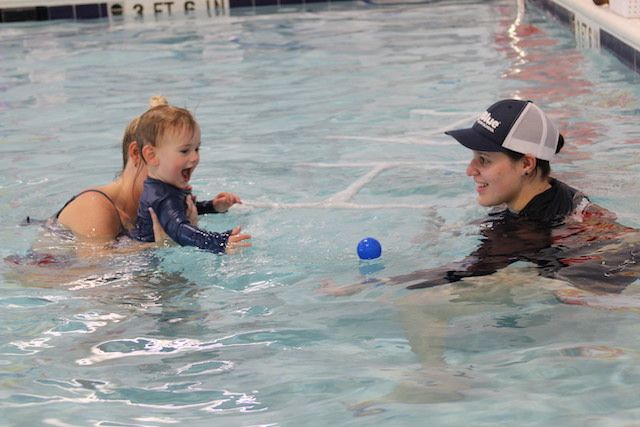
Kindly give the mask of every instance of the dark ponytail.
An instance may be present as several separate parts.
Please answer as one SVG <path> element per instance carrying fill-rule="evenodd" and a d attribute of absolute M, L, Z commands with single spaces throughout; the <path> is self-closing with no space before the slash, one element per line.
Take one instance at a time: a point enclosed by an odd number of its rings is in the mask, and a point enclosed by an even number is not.
<path fill-rule="evenodd" d="M 562 134 L 559 134 L 559 136 L 556 150 L 555 151 L 556 154 L 560 152 L 564 145 L 564 138 Z"/>

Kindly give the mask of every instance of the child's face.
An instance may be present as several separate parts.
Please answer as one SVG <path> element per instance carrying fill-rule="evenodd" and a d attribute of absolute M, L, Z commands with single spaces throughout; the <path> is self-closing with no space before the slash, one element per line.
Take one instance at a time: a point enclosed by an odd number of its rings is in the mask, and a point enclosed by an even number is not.
<path fill-rule="evenodd" d="M 199 162 L 199 149 L 201 142 L 201 135 L 200 130 L 197 126 L 193 133 L 186 129 L 171 129 L 166 131 L 159 139 L 155 148 L 157 162 L 153 166 L 149 164 L 149 176 L 182 189 L 190 189 L 189 182 L 192 174 Z"/>

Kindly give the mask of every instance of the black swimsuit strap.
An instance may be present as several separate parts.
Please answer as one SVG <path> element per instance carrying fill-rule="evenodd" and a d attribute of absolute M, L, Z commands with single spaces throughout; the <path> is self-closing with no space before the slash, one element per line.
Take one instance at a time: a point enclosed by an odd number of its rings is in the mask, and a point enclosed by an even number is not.
<path fill-rule="evenodd" d="M 66 207 L 80 196 L 88 192 L 95 192 L 100 194 L 104 196 L 113 206 L 117 213 L 120 224 L 121 230 L 125 230 L 119 215 L 118 209 L 115 203 L 108 194 L 100 190 L 96 189 L 88 189 L 79 193 L 74 196 L 64 204 L 62 208 L 54 215 L 57 220 L 61 213 Z"/>

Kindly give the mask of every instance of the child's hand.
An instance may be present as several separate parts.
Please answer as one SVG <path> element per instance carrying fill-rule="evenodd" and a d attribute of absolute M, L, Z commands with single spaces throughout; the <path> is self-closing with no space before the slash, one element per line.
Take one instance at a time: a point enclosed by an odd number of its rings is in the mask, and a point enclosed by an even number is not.
<path fill-rule="evenodd" d="M 217 195 L 212 201 L 215 211 L 221 213 L 227 212 L 229 208 L 235 204 L 241 204 L 242 202 L 238 196 L 232 193 L 222 192 Z"/>
<path fill-rule="evenodd" d="M 247 234 L 240 234 L 241 227 L 235 227 L 232 231 L 227 243 L 226 250 L 227 253 L 231 253 L 239 248 L 244 247 L 250 247 L 251 243 L 246 241 L 252 237 Z"/>

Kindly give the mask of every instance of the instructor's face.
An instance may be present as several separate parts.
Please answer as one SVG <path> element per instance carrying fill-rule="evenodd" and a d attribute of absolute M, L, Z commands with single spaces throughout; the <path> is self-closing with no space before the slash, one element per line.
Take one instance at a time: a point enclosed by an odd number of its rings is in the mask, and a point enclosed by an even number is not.
<path fill-rule="evenodd" d="M 518 162 L 512 160 L 506 154 L 498 152 L 482 152 L 474 151 L 474 156 L 467 168 L 467 175 L 473 178 L 476 186 L 477 198 L 479 204 L 486 207 L 499 205 L 505 203 L 512 209 L 522 189 L 522 172 L 518 167 Z"/>

